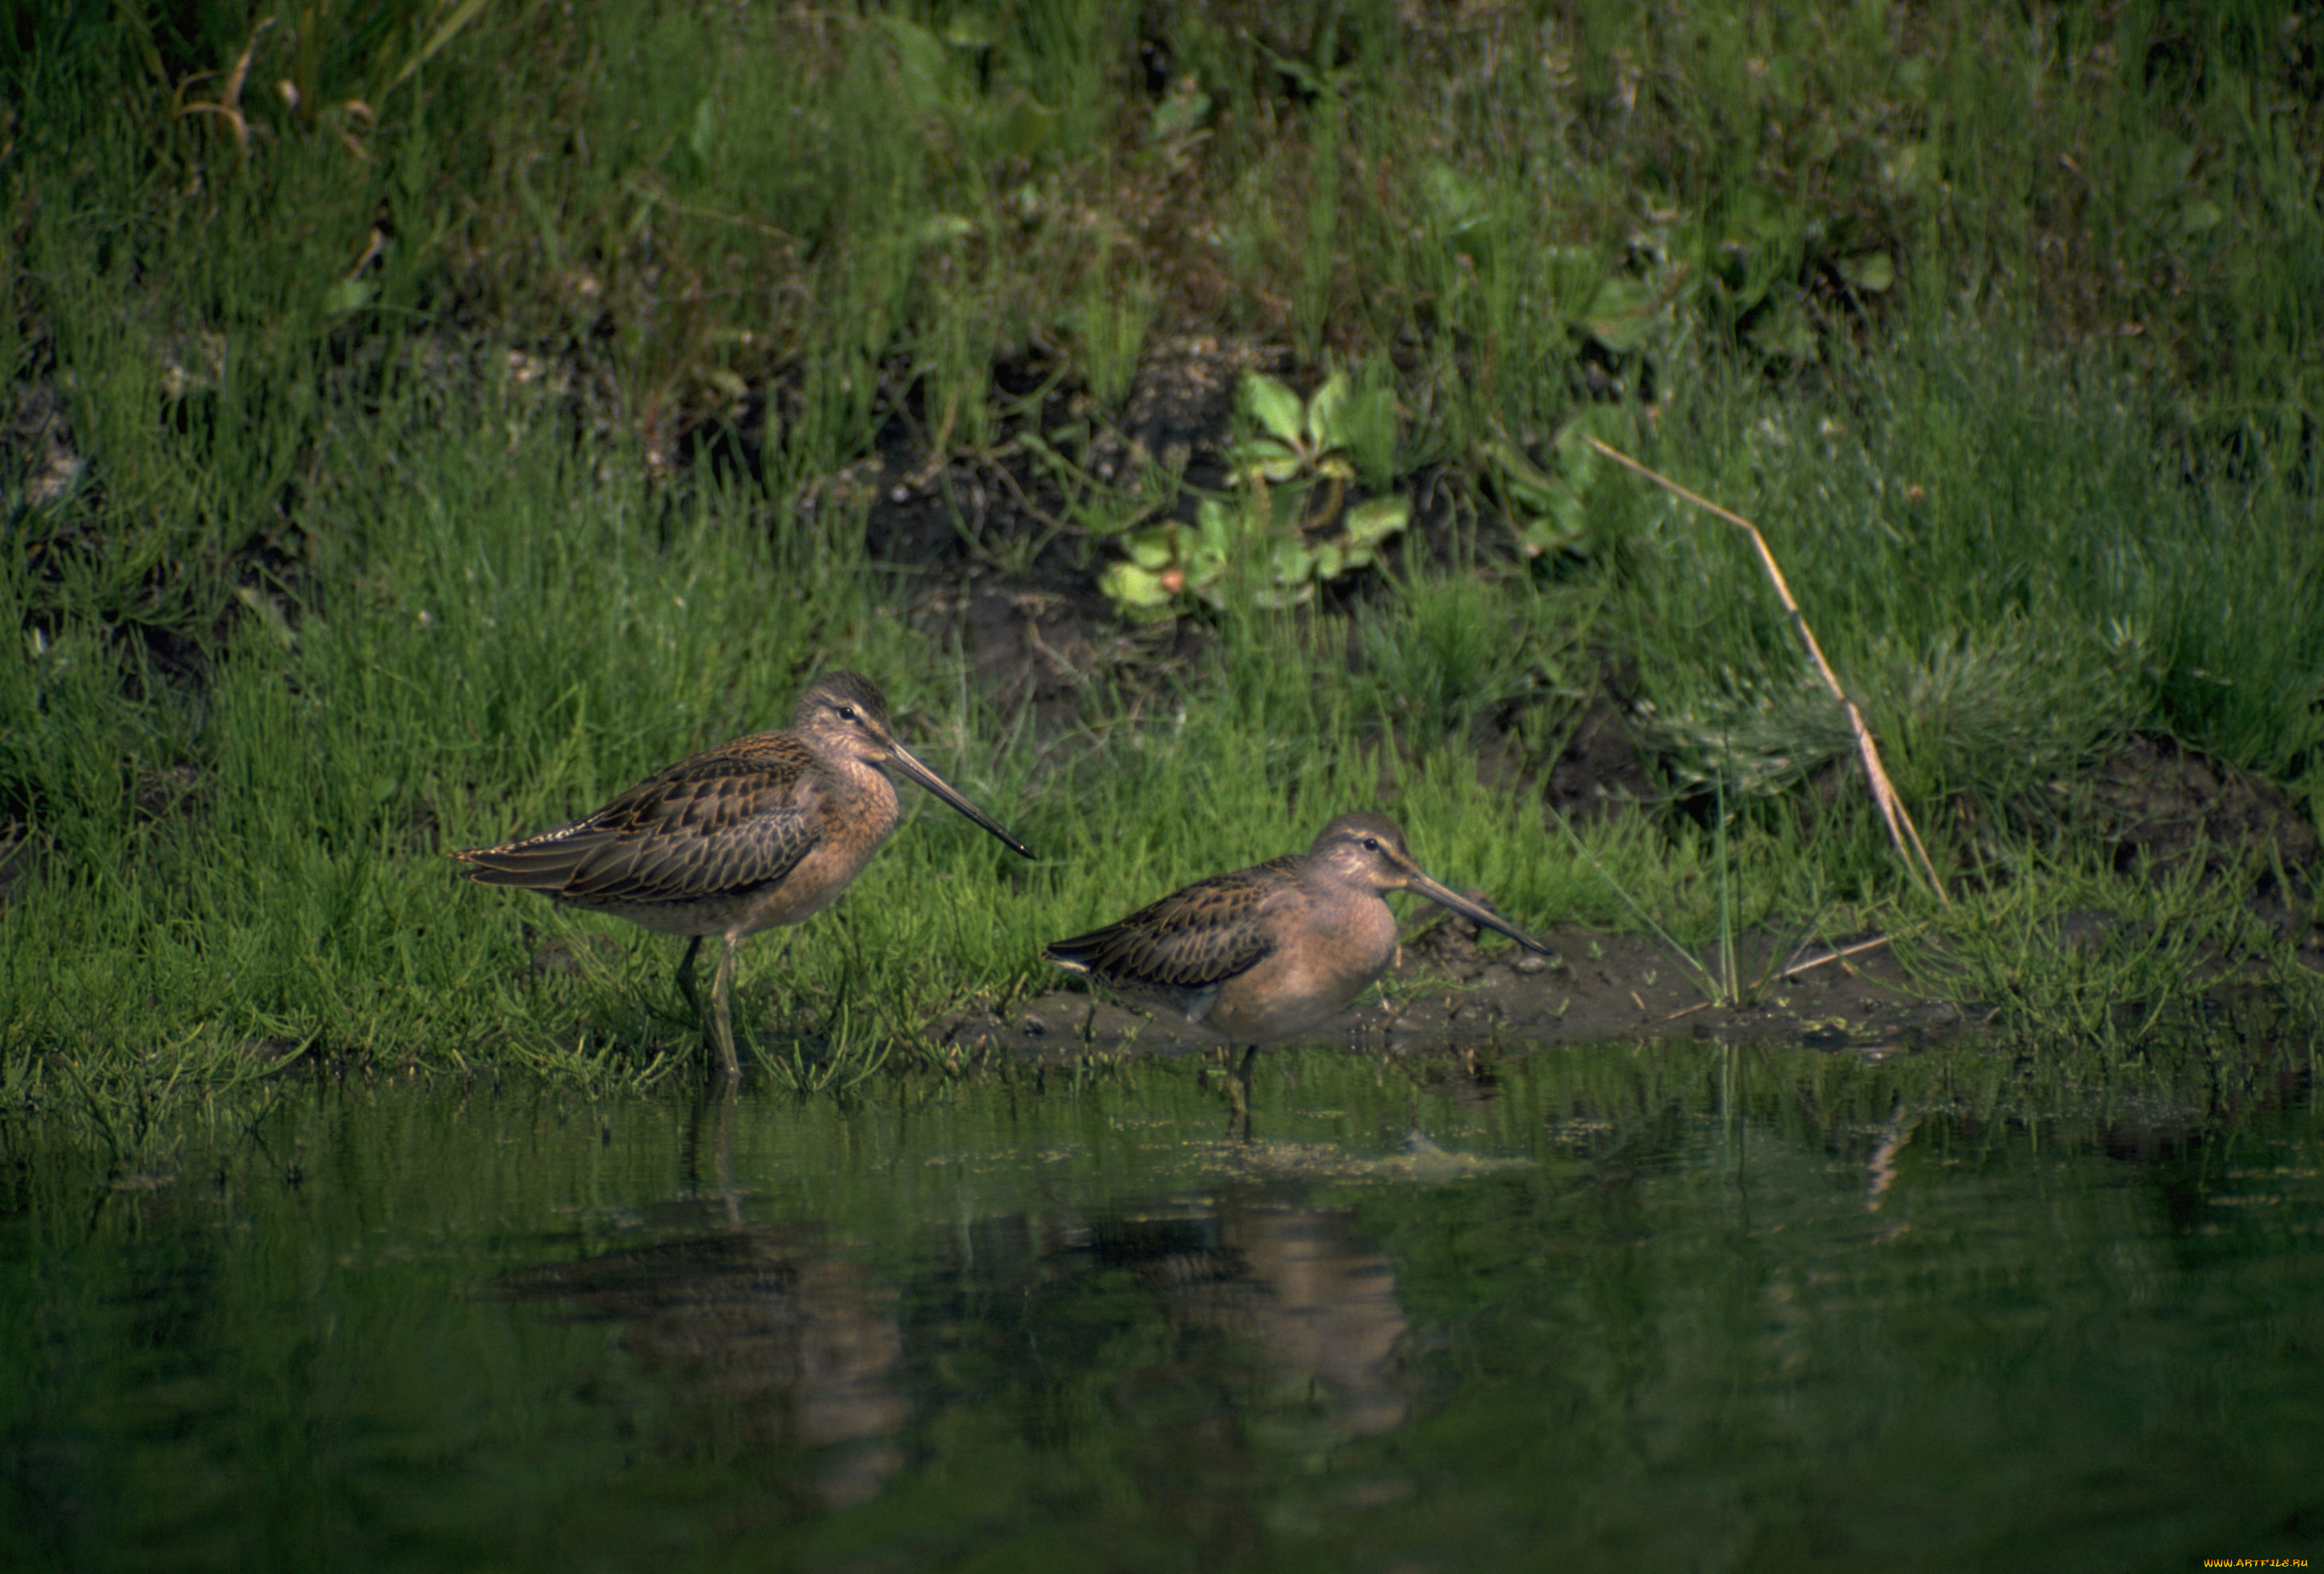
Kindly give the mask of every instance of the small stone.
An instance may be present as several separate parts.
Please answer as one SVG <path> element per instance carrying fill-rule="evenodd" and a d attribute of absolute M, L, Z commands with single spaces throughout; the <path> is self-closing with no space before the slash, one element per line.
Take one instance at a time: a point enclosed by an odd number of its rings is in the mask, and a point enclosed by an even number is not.
<path fill-rule="evenodd" d="M 1021 1026 L 1023 1032 L 1029 1036 L 1042 1036 L 1048 1031 L 1045 1019 L 1037 1015 L 1028 1015 L 1023 1020 Z"/>
<path fill-rule="evenodd" d="M 1515 959 L 1509 965 L 1516 973 L 1527 976 L 1535 975 L 1548 970 L 1553 964 L 1551 959 L 1535 953 L 1527 952 Z"/>

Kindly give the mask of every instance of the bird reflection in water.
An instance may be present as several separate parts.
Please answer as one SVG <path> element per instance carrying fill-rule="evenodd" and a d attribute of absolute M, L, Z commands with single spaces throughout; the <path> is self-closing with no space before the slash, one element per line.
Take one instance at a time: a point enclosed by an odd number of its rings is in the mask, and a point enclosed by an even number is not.
<path fill-rule="evenodd" d="M 681 1402 L 659 1440 L 673 1455 L 733 1457 L 746 1450 L 771 1461 L 804 1452 L 798 1484 L 810 1507 L 838 1508 L 873 1498 L 906 1462 L 898 1438 L 911 1412 L 898 1373 L 904 1349 L 891 1293 L 869 1282 L 859 1266 L 836 1254 L 809 1227 L 743 1225 L 727 1158 L 732 1120 L 731 1095 L 721 1112 L 717 1162 L 721 1196 L 696 1199 L 687 1210 L 724 1220 L 709 1232 L 524 1271 L 503 1282 L 507 1293 L 554 1301 L 576 1316 L 624 1323 L 622 1345 L 641 1373 Z"/>
<path fill-rule="evenodd" d="M 1398 1357 L 1409 1324 L 1397 1300 L 1391 1262 L 1357 1244 L 1347 1215 L 1259 1193 L 1225 1195 L 1208 1214 L 1121 1218 L 1092 1226 L 1087 1248 L 1101 1265 L 1130 1268 L 1157 1296 L 1175 1324 L 1218 1332 L 1260 1358 L 1268 1377 L 1265 1410 L 1304 1415 L 1326 1439 L 1376 1437 L 1399 1426 L 1411 1413 L 1410 1385 Z"/>

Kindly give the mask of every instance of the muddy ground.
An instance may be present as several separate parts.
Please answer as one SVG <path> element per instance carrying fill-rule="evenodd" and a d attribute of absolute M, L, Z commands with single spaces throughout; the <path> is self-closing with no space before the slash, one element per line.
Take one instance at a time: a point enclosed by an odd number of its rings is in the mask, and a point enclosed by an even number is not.
<path fill-rule="evenodd" d="M 1561 926 L 1542 936 L 1556 954 L 1535 957 L 1499 940 L 1480 949 L 1466 923 L 1424 909 L 1381 990 L 1314 1037 L 1355 1050 L 1396 1054 L 1482 1046 L 1600 1042 L 1632 1036 L 1784 1041 L 1875 1055 L 1914 1048 L 1975 1030 L 1991 1018 L 1992 1007 L 1935 999 L 1912 986 L 1883 945 L 1784 978 L 1786 961 L 1757 945 L 1745 959 L 1756 1004 L 1739 1008 L 1707 1006 L 1705 987 L 1673 952 L 1647 940 Z M 1131 1009 L 1074 981 L 998 1011 L 986 1007 L 959 1013 L 932 1029 L 937 1041 L 971 1052 L 1012 1052 L 1042 1059 L 1129 1053 L 1186 1054 L 1217 1042 L 1176 1016 Z M 1828 954 L 1823 947 L 1810 947 L 1800 962 Z"/>
<path fill-rule="evenodd" d="M 1676 950 L 1653 940 L 1562 926 L 1542 935 L 1555 955 L 1534 957 L 1493 936 L 1480 948 L 1472 925 L 1424 906 L 1381 988 L 1314 1038 L 1364 1052 L 1393 1054 L 1681 1037 L 1724 1043 L 1783 1041 L 1877 1058 L 1982 1035 L 2003 1020 L 2000 1003 L 1965 999 L 1908 976 L 1881 935 L 1794 947 L 1753 935 L 1738 945 L 1735 975 L 1744 1004 L 1713 1004 L 1718 959 L 1698 956 L 1691 965 Z M 1063 1061 L 1121 1054 L 1186 1054 L 1218 1042 L 1174 1015 L 1132 1009 L 1077 980 L 999 1009 L 979 1006 L 934 1024 L 932 1037 L 965 1054 L 999 1053 Z M 2248 969 L 2223 964 L 2204 1008 L 2218 1009 L 2250 998 Z M 2064 943 L 2090 944 L 2119 925 L 2110 915 L 2070 915 Z M 2308 966 L 2324 971 L 2324 930 L 2309 930 L 2297 953 Z"/>

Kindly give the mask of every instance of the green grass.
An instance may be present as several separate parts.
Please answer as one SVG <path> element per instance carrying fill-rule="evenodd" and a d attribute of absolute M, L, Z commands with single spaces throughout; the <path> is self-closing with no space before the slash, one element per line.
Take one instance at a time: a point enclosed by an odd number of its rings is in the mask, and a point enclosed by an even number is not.
<path fill-rule="evenodd" d="M 908 741 L 1041 851 L 1032 867 L 924 804 L 835 914 L 746 952 L 742 1018 L 809 1081 L 867 1067 L 945 1008 L 1037 984 L 1038 944 L 1193 877 L 1302 845 L 1330 813 L 1375 802 L 1397 813 L 1427 865 L 1529 923 L 1656 924 L 1693 945 L 1748 922 L 1906 925 L 1929 918 L 1851 784 L 1820 811 L 1801 787 L 1848 750 L 1752 561 L 1728 531 L 1602 466 L 1569 476 L 1572 548 L 1508 559 L 1484 443 L 1545 444 L 1607 376 L 1625 393 L 1595 418 L 1649 463 L 1759 520 L 1945 867 L 1982 871 L 1944 931 L 2031 1020 L 2088 1039 L 2097 993 L 2183 1001 L 2241 907 L 2225 882 L 2172 897 L 2157 943 L 2100 979 L 2009 967 L 2089 893 L 2072 833 L 2028 806 L 2133 730 L 2164 733 L 2324 803 L 2324 541 L 2315 520 L 2318 119 L 2305 38 L 2280 6 L 2067 9 L 2027 24 L 1983 9 L 1567 6 L 1441 29 L 1393 10 L 1188 6 L 1148 17 L 1093 4 L 814 14 L 601 3 L 572 12 L 508 7 L 458 14 L 406 4 L 283 22 L 259 35 L 234 124 L 212 112 L 254 23 L 235 7 L 32 9 L 1 35 L 2 368 L 60 400 L 83 469 L 60 484 L 26 441 L 2 449 L 0 592 L 20 645 L 0 667 L 0 803 L 37 863 L 0 920 L 0 1063 L 18 1096 L 76 1077 L 244 1076 L 260 1043 L 380 1065 L 526 1065 L 583 1079 L 649 1073 L 692 1041 L 668 981 L 677 943 L 459 881 L 438 852 L 558 823 L 686 751 L 781 719 L 807 673 L 845 663 L 886 685 Z M 1366 469 L 1432 474 L 1476 528 L 1452 567 L 1406 557 L 1346 615 L 1220 614 L 1204 655 L 1157 697 L 1094 685 L 1062 734 L 998 712 L 867 568 L 857 519 L 797 507 L 805 485 L 871 450 L 899 400 L 956 447 L 1001 430 L 994 364 L 1047 356 L 1111 420 L 1154 335 L 1222 330 L 1396 383 L 1403 419 Z M 1475 771 L 1476 728 L 1516 715 L 1515 763 L 1538 770 L 1614 669 L 1646 705 L 1671 787 L 1720 806 L 1724 833 L 1676 813 L 1586 827 L 1580 857 L 1526 791 Z M 749 391 L 775 412 L 753 474 L 678 465 L 680 440 L 731 420 Z M 1127 496 L 1089 496 L 1077 518 L 1128 517 Z M 561 939 L 578 971 L 533 967 Z M 1107 548 L 1075 527 L 1093 579 Z"/>

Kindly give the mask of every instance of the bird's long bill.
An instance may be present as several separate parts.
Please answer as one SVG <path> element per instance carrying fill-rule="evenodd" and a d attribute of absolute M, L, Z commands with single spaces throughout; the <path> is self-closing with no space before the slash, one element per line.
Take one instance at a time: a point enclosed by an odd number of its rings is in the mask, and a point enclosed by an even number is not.
<path fill-rule="evenodd" d="M 1485 907 L 1459 894 L 1416 869 L 1409 872 L 1407 888 L 1483 927 L 1489 927 L 1509 937 L 1531 951 L 1544 954 L 1552 954 L 1548 947 L 1517 928 Z"/>
<path fill-rule="evenodd" d="M 1029 859 L 1035 856 L 1029 848 L 935 773 L 901 745 L 890 743 L 892 762 L 912 781 L 930 792 L 1015 851 Z"/>

